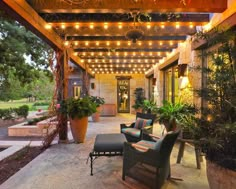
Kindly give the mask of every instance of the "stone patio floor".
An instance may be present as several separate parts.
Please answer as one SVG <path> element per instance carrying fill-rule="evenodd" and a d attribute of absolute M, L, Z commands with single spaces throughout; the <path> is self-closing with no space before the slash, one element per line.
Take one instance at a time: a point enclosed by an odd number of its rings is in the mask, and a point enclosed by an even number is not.
<path fill-rule="evenodd" d="M 100 122 L 97 123 L 89 122 L 87 135 L 85 143 L 79 144 L 69 143 L 71 144 L 55 144 L 53 145 L 1 185 L 0 189 L 123 189 L 127 188 L 138 189 L 146 189 L 147 187 L 139 182 L 128 177 L 126 177 L 126 181 L 122 181 L 121 177 L 122 171 L 122 157 L 100 157 L 94 161 L 94 176 L 90 176 L 90 166 L 86 162 L 90 151 L 92 150 L 96 134 L 105 133 L 119 133 L 119 124 L 133 121 L 136 117 L 134 115 L 126 114 L 120 114 L 115 117 L 102 117 Z M 190 146 L 186 146 L 185 153 L 183 158 L 181 164 L 176 164 L 177 153 L 179 144 L 177 143 L 172 151 L 171 160 L 171 166 L 172 176 L 181 178 L 185 181 L 167 181 L 163 187 L 165 189 L 209 189 L 205 171 L 205 160 L 202 164 L 202 169 L 200 170 L 196 168 L 194 149 Z M 156 123 L 154 126 L 154 134 L 160 134 L 160 126 Z"/>

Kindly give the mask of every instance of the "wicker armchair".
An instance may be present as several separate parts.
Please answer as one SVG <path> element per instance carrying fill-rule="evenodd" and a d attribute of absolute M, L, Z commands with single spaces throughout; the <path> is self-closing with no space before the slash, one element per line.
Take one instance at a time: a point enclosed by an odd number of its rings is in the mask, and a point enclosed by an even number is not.
<path fill-rule="evenodd" d="M 151 184 L 151 187 L 157 189 L 161 188 L 167 178 L 170 177 L 170 155 L 175 142 L 179 134 L 179 131 L 171 131 L 155 142 L 153 141 L 142 140 L 139 142 L 134 144 L 126 142 L 124 144 L 123 167 L 122 179 L 125 180 L 125 176 L 129 176 L 135 179 L 140 180 L 142 178 L 137 177 L 137 173 L 143 169 L 144 169 L 145 165 L 152 168 L 152 175 L 155 175 L 155 181 L 153 182 L 149 181 L 149 182 L 145 184 Z M 136 171 L 132 171 L 136 166 Z"/>
<path fill-rule="evenodd" d="M 128 142 L 137 142 L 141 140 L 143 131 L 145 130 L 145 132 L 150 133 L 152 133 L 153 129 L 153 125 L 156 118 L 156 115 L 154 114 L 146 114 L 137 112 L 136 115 L 136 121 L 139 118 L 147 120 L 151 120 L 150 124 L 149 125 L 142 128 L 135 128 L 135 122 L 134 122 L 130 124 L 129 125 L 124 123 L 120 124 L 120 132 L 124 134 L 125 135 Z"/>

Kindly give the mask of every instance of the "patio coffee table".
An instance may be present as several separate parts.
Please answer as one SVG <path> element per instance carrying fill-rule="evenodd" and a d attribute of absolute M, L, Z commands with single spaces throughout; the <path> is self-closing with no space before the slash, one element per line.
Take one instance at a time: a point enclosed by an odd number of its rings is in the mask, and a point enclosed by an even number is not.
<path fill-rule="evenodd" d="M 115 156 L 119 156 L 123 155 L 123 148 L 124 142 L 126 142 L 127 141 L 125 136 L 123 134 L 117 133 L 119 134 L 98 134 L 96 137 L 93 150 L 89 155 L 90 159 L 91 173 L 92 176 L 93 174 L 93 164 L 94 160 L 100 156 L 109 156 L 107 157 Z"/>

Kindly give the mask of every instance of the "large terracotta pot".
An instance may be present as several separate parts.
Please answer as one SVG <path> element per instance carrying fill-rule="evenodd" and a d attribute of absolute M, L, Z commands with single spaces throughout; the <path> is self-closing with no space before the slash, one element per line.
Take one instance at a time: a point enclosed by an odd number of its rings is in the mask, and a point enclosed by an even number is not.
<path fill-rule="evenodd" d="M 83 143 L 85 139 L 87 130 L 88 122 L 88 117 L 83 117 L 85 118 L 77 119 L 79 118 L 70 119 L 70 123 L 72 135 L 74 139 L 75 142 L 78 143 Z"/>
<path fill-rule="evenodd" d="M 207 164 L 206 162 L 207 167 L 206 172 L 207 170 L 207 176 L 210 188 L 213 189 L 232 189 L 236 188 L 236 172 L 222 167 L 214 163 L 207 160 Z"/>
<path fill-rule="evenodd" d="M 92 118 L 93 122 L 99 122 L 100 121 L 100 117 L 101 107 L 97 107 L 96 111 L 97 110 L 98 111 L 92 114 Z"/>

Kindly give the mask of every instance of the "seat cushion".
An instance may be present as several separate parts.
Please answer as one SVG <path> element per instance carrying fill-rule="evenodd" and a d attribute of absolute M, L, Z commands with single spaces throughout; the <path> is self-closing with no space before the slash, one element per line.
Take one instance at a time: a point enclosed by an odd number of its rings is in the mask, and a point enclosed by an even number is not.
<path fill-rule="evenodd" d="M 146 126 L 150 126 L 152 122 L 152 120 L 151 119 L 147 119 L 137 118 L 137 120 L 136 120 L 134 128 L 139 129 L 141 129 L 145 127 Z"/>
<path fill-rule="evenodd" d="M 142 140 L 136 143 L 137 144 L 142 146 L 148 148 L 159 151 L 161 146 L 162 142 L 163 139 L 161 139 L 163 138 L 159 139 L 155 142 L 152 141 Z"/>
<path fill-rule="evenodd" d="M 132 128 L 124 128 L 120 131 L 122 131 L 122 133 L 128 134 L 135 137 L 139 138 L 140 137 L 140 133 L 141 133 L 140 129 Z"/>
<path fill-rule="evenodd" d="M 114 133 L 116 134 L 98 134 L 96 137 L 94 145 L 94 151 L 99 152 L 111 152 L 122 151 L 123 149 L 123 143 L 127 141 L 125 136 L 123 135 L 125 134 L 118 134 Z"/>
<path fill-rule="evenodd" d="M 146 140 L 142 140 L 136 143 L 137 144 L 141 146 L 152 149 L 154 149 L 155 145 L 156 142 L 148 141 Z"/>

